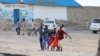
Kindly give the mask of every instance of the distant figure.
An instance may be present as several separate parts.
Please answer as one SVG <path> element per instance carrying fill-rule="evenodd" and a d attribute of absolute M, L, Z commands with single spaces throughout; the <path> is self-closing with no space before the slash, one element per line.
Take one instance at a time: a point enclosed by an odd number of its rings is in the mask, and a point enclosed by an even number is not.
<path fill-rule="evenodd" d="M 17 20 L 16 29 L 17 35 L 20 35 L 20 24 L 19 20 Z"/>
<path fill-rule="evenodd" d="M 41 23 L 39 28 L 33 33 L 33 35 L 37 33 L 35 32 L 39 32 L 39 38 L 41 50 L 44 50 L 43 45 L 43 23 Z"/>
<path fill-rule="evenodd" d="M 25 18 L 23 18 L 22 23 L 22 35 L 24 35 L 26 30 L 26 22 Z"/>
<path fill-rule="evenodd" d="M 67 39 L 67 36 L 71 39 L 70 35 L 66 32 L 63 30 L 64 25 L 62 24 L 60 28 L 60 30 L 59 28 L 57 32 L 59 43 L 59 47 L 58 45 L 57 51 L 62 51 L 63 50 L 61 44 L 62 41 L 60 41 L 64 39 L 64 35 L 65 33 Z"/>
<path fill-rule="evenodd" d="M 35 31 L 35 22 L 33 18 L 32 20 L 32 25 L 31 23 L 32 26 L 29 32 L 28 33 L 29 37 L 31 35 L 32 31 Z"/>

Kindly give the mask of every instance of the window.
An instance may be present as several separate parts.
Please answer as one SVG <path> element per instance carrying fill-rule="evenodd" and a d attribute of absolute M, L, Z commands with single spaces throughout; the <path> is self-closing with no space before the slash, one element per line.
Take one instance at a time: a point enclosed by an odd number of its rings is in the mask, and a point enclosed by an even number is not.
<path fill-rule="evenodd" d="M 100 19 L 95 19 L 94 18 L 93 23 L 100 23 Z"/>
<path fill-rule="evenodd" d="M 45 21 L 45 23 L 54 23 L 54 21 Z"/>

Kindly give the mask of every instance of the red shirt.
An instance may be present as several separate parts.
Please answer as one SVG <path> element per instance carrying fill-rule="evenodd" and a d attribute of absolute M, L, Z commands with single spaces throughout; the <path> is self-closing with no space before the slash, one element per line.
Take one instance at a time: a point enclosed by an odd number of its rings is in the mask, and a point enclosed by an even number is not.
<path fill-rule="evenodd" d="M 64 37 L 65 32 L 61 29 L 59 29 L 57 33 L 58 35 L 58 40 L 62 40 Z"/>

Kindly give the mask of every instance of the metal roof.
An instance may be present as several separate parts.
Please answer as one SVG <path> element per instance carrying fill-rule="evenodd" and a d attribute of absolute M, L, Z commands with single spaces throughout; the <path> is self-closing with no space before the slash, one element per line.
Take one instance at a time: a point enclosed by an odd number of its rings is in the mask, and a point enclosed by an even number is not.
<path fill-rule="evenodd" d="M 22 0 L 22 3 L 25 4 L 40 5 L 49 6 L 81 6 L 74 0 Z M 6 3 L 19 4 L 20 2 L 19 1 L 21 0 L 0 0 L 1 3 Z"/>

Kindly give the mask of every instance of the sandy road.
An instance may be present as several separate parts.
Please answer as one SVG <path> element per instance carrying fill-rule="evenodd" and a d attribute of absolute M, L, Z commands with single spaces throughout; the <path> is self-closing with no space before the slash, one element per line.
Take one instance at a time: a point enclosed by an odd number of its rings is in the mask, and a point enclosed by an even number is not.
<path fill-rule="evenodd" d="M 25 36 L 19 35 L 21 36 L 16 35 L 16 32 L 12 31 L 0 31 L 0 52 L 3 53 L 19 54 L 23 54 L 31 56 L 97 56 L 98 42 L 100 33 L 99 35 L 99 33 L 97 34 L 93 34 L 89 31 L 85 30 L 77 31 L 73 30 L 75 31 L 71 30 L 72 31 L 68 30 L 68 33 L 71 35 L 72 39 L 66 38 L 68 39 L 64 39 L 62 44 L 63 46 L 63 52 L 59 52 L 45 51 L 40 51 L 39 43 L 38 38 L 38 36 L 31 36 L 23 35 Z"/>

